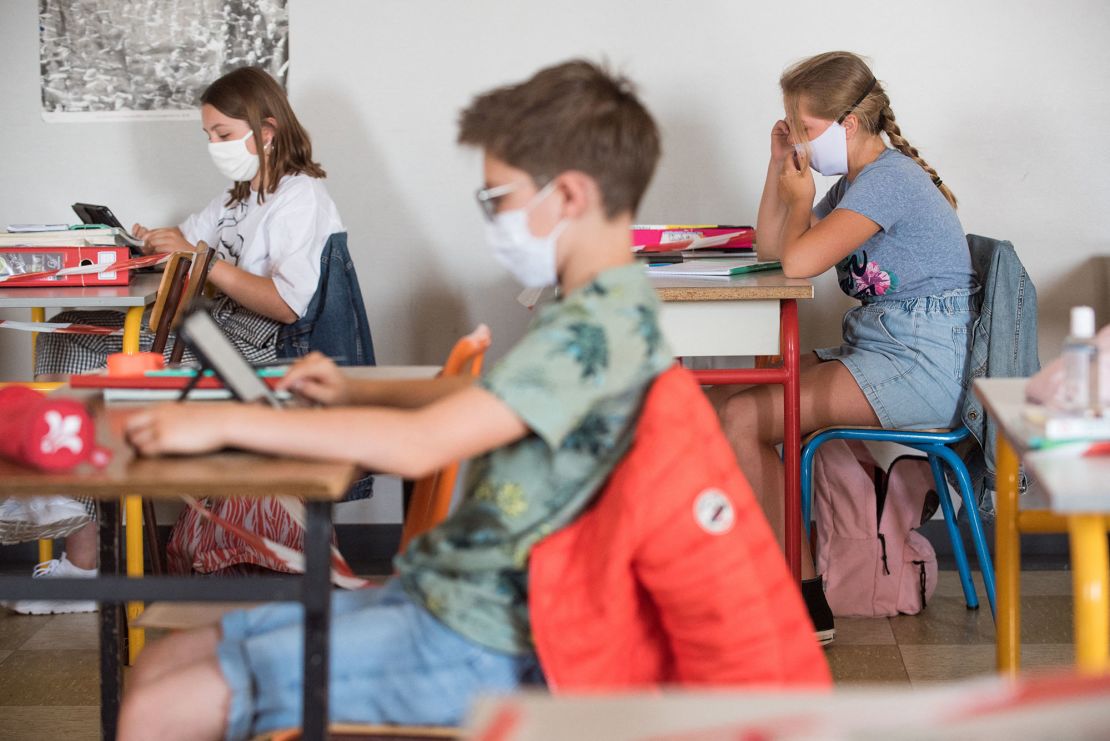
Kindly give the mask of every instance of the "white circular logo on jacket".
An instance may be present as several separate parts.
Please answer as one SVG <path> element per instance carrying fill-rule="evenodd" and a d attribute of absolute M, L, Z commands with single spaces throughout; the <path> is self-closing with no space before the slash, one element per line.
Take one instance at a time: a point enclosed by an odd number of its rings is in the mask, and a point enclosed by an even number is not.
<path fill-rule="evenodd" d="M 698 525 L 708 533 L 713 535 L 727 533 L 732 527 L 735 520 L 735 512 L 732 502 L 725 493 L 718 489 L 711 488 L 705 490 L 699 494 L 694 503 L 694 518 Z"/>

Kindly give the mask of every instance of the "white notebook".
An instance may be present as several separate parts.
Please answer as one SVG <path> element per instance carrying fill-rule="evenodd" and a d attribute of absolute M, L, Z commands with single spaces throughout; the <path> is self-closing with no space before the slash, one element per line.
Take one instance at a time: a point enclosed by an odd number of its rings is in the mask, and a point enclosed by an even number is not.
<path fill-rule="evenodd" d="M 648 267 L 648 274 L 656 276 L 689 277 L 709 276 L 723 277 L 767 270 L 780 269 L 782 264 L 778 261 L 728 260 L 699 259 L 699 260 Z"/>

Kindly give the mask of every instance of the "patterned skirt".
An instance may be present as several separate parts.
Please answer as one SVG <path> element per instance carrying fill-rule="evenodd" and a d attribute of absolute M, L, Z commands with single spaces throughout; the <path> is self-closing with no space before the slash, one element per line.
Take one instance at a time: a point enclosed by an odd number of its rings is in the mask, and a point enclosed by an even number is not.
<path fill-rule="evenodd" d="M 172 574 L 245 575 L 265 571 L 293 573 L 285 563 L 259 551 L 233 533 L 226 530 L 188 506 L 180 515 L 172 531 L 167 547 L 168 569 Z M 303 552 L 304 530 L 274 498 L 202 499 L 202 504 L 219 517 L 284 546 Z"/>

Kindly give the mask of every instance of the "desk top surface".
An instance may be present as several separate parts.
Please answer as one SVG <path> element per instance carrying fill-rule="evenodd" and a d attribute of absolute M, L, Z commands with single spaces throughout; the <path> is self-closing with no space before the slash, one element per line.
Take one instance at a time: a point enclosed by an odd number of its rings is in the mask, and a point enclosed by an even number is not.
<path fill-rule="evenodd" d="M 1062 447 L 1037 450 L 1029 450 L 1030 430 L 1023 420 L 1023 409 L 1025 405 L 1025 378 L 1006 378 L 1002 379 L 978 379 L 974 385 L 974 392 L 1021 457 L 1028 471 L 1047 493 L 1049 507 L 1055 512 L 1062 514 L 1086 512 L 1110 512 L 1110 455 L 1082 457 L 1075 450 Z"/>
<path fill-rule="evenodd" d="M 93 401 L 99 443 L 112 451 L 112 462 L 101 471 L 85 465 L 67 473 L 45 473 L 0 460 L 0 496 L 56 494 L 97 498 L 113 498 L 126 494 L 161 499 L 181 496 L 250 497 L 285 495 L 299 496 L 309 499 L 339 500 L 346 493 L 351 483 L 363 473 L 352 463 L 313 461 L 275 457 L 239 451 L 228 451 L 202 456 L 171 456 L 155 458 L 138 458 L 124 441 L 121 430 L 125 419 L 139 404 L 104 405 Z M 352 376 L 362 378 L 397 379 L 430 378 L 440 369 L 435 366 L 378 366 L 371 368 L 354 367 L 345 369 Z M 96 398 L 95 392 L 73 391 L 74 395 Z"/>
<path fill-rule="evenodd" d="M 809 279 L 786 278 L 780 270 L 775 270 L 725 277 L 704 277 L 648 276 L 661 300 L 667 302 L 751 300 L 813 299 L 814 295 L 813 284 Z"/>
<path fill-rule="evenodd" d="M 662 302 L 688 302 L 758 300 L 808 299 L 814 298 L 813 283 L 808 279 L 795 279 L 785 277 L 780 269 L 732 276 L 668 276 L 652 275 L 648 276 Z M 552 300 L 556 296 L 555 287 L 525 289 L 518 295 L 518 302 L 529 308 Z"/>
<path fill-rule="evenodd" d="M 106 308 L 144 306 L 154 303 L 161 280 L 161 273 L 138 273 L 127 286 L 55 287 L 0 288 L 0 308 Z"/>

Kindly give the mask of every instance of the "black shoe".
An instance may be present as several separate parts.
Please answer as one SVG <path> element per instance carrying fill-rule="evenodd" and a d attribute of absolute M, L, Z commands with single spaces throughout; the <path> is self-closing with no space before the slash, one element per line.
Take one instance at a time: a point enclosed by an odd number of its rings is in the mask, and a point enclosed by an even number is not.
<path fill-rule="evenodd" d="M 825 646 L 831 643 L 835 637 L 835 630 L 834 617 L 824 594 L 821 577 L 801 581 L 801 592 L 815 630 L 815 636 L 820 646 Z"/>

